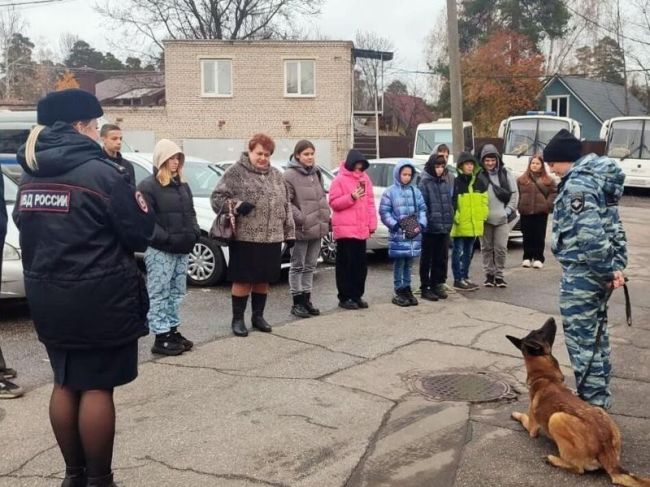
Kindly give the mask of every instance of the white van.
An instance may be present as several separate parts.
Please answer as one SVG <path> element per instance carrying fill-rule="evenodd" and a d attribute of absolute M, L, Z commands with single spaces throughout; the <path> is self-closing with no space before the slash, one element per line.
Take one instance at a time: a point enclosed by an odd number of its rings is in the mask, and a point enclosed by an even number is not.
<path fill-rule="evenodd" d="M 621 168 L 626 175 L 625 186 L 630 187 L 650 188 L 650 116 L 637 116 L 635 117 L 618 117 L 607 120 L 603 123 L 600 134 L 600 138 L 606 141 L 605 154 L 618 162 Z"/>
<path fill-rule="evenodd" d="M 434 122 L 418 124 L 416 131 L 413 155 L 413 159 L 427 161 L 432 152 L 434 147 L 439 144 L 446 144 L 452 153 L 452 118 L 441 118 Z M 463 150 L 474 153 L 474 134 L 472 122 L 463 122 Z M 453 164 L 453 156 L 450 152 L 448 163 Z"/>
<path fill-rule="evenodd" d="M 567 117 L 561 117 L 555 116 L 554 112 L 528 112 L 527 115 L 509 117 L 500 123 L 498 135 L 505 142 L 502 156 L 505 166 L 511 169 L 516 177 L 526 171 L 529 157 L 537 153 L 542 153 L 544 148 L 553 136 L 562 129 L 566 129 L 579 139 L 581 138 L 581 124 L 575 120 Z"/>

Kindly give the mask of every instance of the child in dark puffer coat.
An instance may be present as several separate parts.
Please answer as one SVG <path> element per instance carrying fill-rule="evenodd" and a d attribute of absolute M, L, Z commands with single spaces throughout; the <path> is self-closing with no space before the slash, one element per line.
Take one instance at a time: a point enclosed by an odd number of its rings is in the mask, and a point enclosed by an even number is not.
<path fill-rule="evenodd" d="M 418 304 L 417 299 L 413 296 L 411 288 L 411 271 L 413 259 L 421 254 L 422 231 L 427 224 L 426 207 L 425 202 L 420 190 L 410 185 L 416 172 L 410 160 L 399 160 L 394 170 L 394 184 L 387 188 L 382 195 L 379 211 L 382 222 L 389 228 L 389 256 L 394 259 L 394 281 L 395 295 L 391 301 L 398 306 L 409 306 Z M 411 215 L 415 215 L 419 224 L 419 231 L 415 237 L 407 238 L 405 230 L 406 223 L 405 219 Z"/>

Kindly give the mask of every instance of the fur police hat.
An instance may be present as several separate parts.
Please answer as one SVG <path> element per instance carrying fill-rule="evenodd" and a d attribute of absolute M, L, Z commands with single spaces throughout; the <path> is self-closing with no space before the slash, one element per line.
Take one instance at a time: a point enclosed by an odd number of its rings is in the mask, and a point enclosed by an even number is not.
<path fill-rule="evenodd" d="M 37 107 L 37 124 L 50 126 L 59 121 L 70 123 L 77 121 L 97 118 L 103 115 L 103 111 L 97 98 L 93 95 L 80 89 L 68 89 L 60 91 L 52 92 L 39 100 Z"/>
<path fill-rule="evenodd" d="M 578 160 L 581 156 L 582 150 L 582 143 L 566 129 L 562 129 L 551 139 L 544 149 L 543 153 L 543 157 L 546 163 L 557 162 L 573 162 Z"/>

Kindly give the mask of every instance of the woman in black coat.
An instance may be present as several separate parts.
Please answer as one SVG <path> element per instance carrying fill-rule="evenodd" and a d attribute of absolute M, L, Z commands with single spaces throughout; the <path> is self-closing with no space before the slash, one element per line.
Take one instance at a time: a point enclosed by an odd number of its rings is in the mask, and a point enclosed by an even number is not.
<path fill-rule="evenodd" d="M 148 300 L 144 283 L 132 253 L 144 251 L 153 232 L 154 217 L 143 198 L 130 184 L 125 169 L 105 158 L 99 145 L 96 118 L 103 114 L 97 98 L 87 92 L 73 89 L 51 93 L 37 103 L 38 124 L 31 132 L 25 145 L 18 150 L 17 158 L 24 170 L 13 215 L 20 232 L 26 294 L 39 340 L 44 343 L 54 372 L 54 384 L 50 405 L 50 418 L 53 430 L 66 464 L 64 487 L 86 486 L 90 487 L 113 486 L 111 467 L 115 427 L 114 387 L 130 382 L 137 376 L 138 338 L 147 334 L 146 319 Z"/>
<path fill-rule="evenodd" d="M 186 292 L 186 284 L 188 265 L 188 255 L 199 238 L 200 232 L 195 213 L 191 191 L 183 176 L 184 155 L 175 143 L 163 138 L 156 144 L 153 155 L 155 170 L 155 174 L 142 181 L 138 188 L 154 211 L 156 216 L 155 230 L 150 246 L 145 253 L 144 259 L 147 270 L 147 286 L 150 302 L 148 317 L 149 328 L 156 336 L 155 342 L 152 348 L 152 353 L 167 355 L 178 355 L 192 348 L 193 343 L 182 335 L 177 329 L 180 324 L 179 309 Z"/>

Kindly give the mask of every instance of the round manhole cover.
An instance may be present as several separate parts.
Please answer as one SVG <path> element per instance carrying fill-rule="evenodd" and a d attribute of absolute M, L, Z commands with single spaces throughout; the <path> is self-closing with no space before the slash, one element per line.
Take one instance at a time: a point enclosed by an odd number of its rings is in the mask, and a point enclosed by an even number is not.
<path fill-rule="evenodd" d="M 418 374 L 409 379 L 411 387 L 414 391 L 436 400 L 447 401 L 482 402 L 493 401 L 511 397 L 511 388 L 506 382 L 496 380 L 484 374 L 461 374 L 427 375 Z"/>

